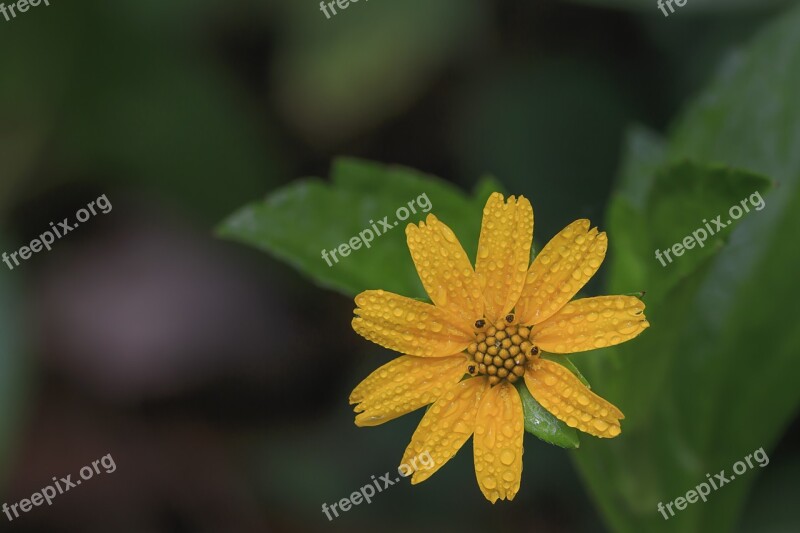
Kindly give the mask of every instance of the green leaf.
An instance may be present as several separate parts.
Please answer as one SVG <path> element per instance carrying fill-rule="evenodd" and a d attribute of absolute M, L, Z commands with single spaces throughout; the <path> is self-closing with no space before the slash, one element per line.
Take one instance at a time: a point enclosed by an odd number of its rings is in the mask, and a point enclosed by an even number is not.
<path fill-rule="evenodd" d="M 657 174 L 664 166 L 667 146 L 663 138 L 656 133 L 638 125 L 630 128 L 625 139 L 625 154 L 621 166 L 618 194 L 622 196 L 637 210 L 645 210 L 648 198 Z"/>
<path fill-rule="evenodd" d="M 612 250 L 627 264 L 614 266 L 626 268 L 623 280 L 613 279 L 614 292 L 646 288 L 651 300 L 659 300 L 682 279 L 694 272 L 721 249 L 735 227 L 748 217 L 757 216 L 766 206 L 762 195 L 772 183 L 763 176 L 717 164 L 699 163 L 688 160 L 670 164 L 653 171 L 654 179 L 650 180 L 649 171 L 641 181 L 649 183 L 647 199 L 639 211 L 627 199 L 633 195 L 618 195 L 610 206 L 609 229 L 617 239 L 612 240 Z M 635 279 L 638 286 L 630 284 Z"/>
<path fill-rule="evenodd" d="M 692 104 L 673 129 L 663 155 L 667 163 L 655 178 L 646 170 L 622 184 L 609 211 L 611 254 L 626 254 L 612 261 L 611 281 L 618 291 L 648 290 L 646 314 L 652 326 L 636 340 L 582 358 L 581 367 L 594 384 L 603 383 L 603 396 L 626 412 L 622 435 L 610 441 L 587 440 L 576 460 L 612 531 L 687 532 L 733 530 L 757 475 L 755 470 L 714 493 L 707 503 L 691 505 L 666 522 L 656 509 L 659 502 L 668 503 L 707 479 L 705 474 L 727 469 L 761 446 L 769 453 L 800 407 L 800 357 L 800 331 L 796 326 L 796 307 L 800 297 L 800 284 L 792 282 L 791 273 L 800 271 L 800 249 L 794 245 L 800 226 L 800 78 L 800 9 L 795 8 L 769 27 L 747 49 L 725 65 L 711 85 Z M 751 186 L 762 190 L 764 183 L 757 175 L 772 177 L 779 185 L 763 196 L 765 209 L 744 215 L 727 236 L 727 245 L 691 257 L 688 252 L 673 264 L 681 276 L 645 266 L 654 263 L 652 242 L 665 246 L 701 220 L 728 210 Z M 636 203 L 631 183 L 640 185 L 646 202 Z M 628 277 L 646 286 L 623 286 Z M 664 296 L 650 299 L 651 285 Z M 623 242 L 627 250 L 615 248 L 615 241 Z"/>
<path fill-rule="evenodd" d="M 609 292 L 615 294 L 628 292 L 633 288 L 647 287 L 648 275 L 652 265 L 648 256 L 651 249 L 649 236 L 645 230 L 644 220 L 648 197 L 657 173 L 664 163 L 666 146 L 664 141 L 656 134 L 639 126 L 630 129 L 625 140 L 625 153 L 620 174 L 618 190 L 612 197 L 607 212 L 608 232 L 613 237 L 609 242 L 610 252 L 607 262 L 609 266 L 608 283 Z"/>
<path fill-rule="evenodd" d="M 658 284 L 651 287 L 651 298 L 657 298 L 668 291 L 680 279 L 693 272 L 720 249 L 736 225 L 747 216 L 755 216 L 766 207 L 761 193 L 769 189 L 770 181 L 762 176 L 720 165 L 699 164 L 686 161 L 666 167 L 657 177 L 650 196 L 647 211 L 647 226 L 659 256 L 665 256 L 650 262 L 661 275 L 655 275 L 650 278 L 654 283 L 658 277 Z"/>
<path fill-rule="evenodd" d="M 469 197 L 453 186 L 432 176 L 408 169 L 352 159 L 339 159 L 333 166 L 331 184 L 313 178 L 295 182 L 273 193 L 266 200 L 243 207 L 217 228 L 220 236 L 248 244 L 268 252 L 292 265 L 320 285 L 352 296 L 366 289 L 382 289 L 415 298 L 426 298 L 409 253 L 403 228 L 408 224 L 422 221 L 430 211 L 453 229 L 470 257 L 475 257 L 483 207 L 491 191 L 484 184 L 479 185 L 479 194 Z M 347 244 L 344 257 L 337 249 Z M 322 256 L 325 249 L 328 260 Z"/>
<path fill-rule="evenodd" d="M 559 420 L 536 401 L 530 393 L 523 381 L 518 381 L 516 386 L 522 401 L 524 416 L 524 426 L 526 431 L 546 442 L 564 448 L 578 448 L 580 444 L 577 431 Z"/>
<path fill-rule="evenodd" d="M 580 444 L 577 431 L 558 419 L 538 403 L 530 393 L 524 381 L 519 381 L 516 385 L 522 400 L 525 419 L 525 430 L 544 441 L 565 448 L 578 448 Z M 566 355 L 543 353 L 541 357 L 548 360 L 553 361 L 565 367 L 578 377 L 587 388 L 592 388 L 579 370 Z"/>

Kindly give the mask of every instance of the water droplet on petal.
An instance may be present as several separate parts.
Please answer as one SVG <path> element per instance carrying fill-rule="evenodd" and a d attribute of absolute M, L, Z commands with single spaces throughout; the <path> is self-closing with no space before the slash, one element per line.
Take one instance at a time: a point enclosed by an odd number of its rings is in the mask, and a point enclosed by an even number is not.
<path fill-rule="evenodd" d="M 507 466 L 511 465 L 513 463 L 516 456 L 515 453 L 509 450 L 503 450 L 500 455 L 500 459 L 503 464 Z"/>

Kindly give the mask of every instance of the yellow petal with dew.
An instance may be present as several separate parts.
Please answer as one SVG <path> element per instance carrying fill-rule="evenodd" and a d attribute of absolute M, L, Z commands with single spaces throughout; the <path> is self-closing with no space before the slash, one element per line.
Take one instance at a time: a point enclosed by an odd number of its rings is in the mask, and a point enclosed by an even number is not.
<path fill-rule="evenodd" d="M 590 229 L 590 221 L 584 219 L 575 221 L 560 232 L 538 253 L 530 268 L 516 309 L 517 319 L 520 323 L 528 325 L 539 324 L 559 311 L 565 304 L 571 300 L 596 272 L 602 263 L 607 249 L 607 238 L 605 233 L 598 233 L 596 228 Z"/>
<path fill-rule="evenodd" d="M 435 357 L 448 356 L 463 351 L 474 339 L 469 328 L 459 322 L 450 314 L 430 304 L 380 290 L 362 292 L 354 299 L 358 307 L 354 312 L 356 316 L 352 322 L 353 329 L 361 336 L 381 346 L 401 353 L 423 357 Z"/>
<path fill-rule="evenodd" d="M 576 300 L 567 304 L 556 314 L 544 322 L 533 327 L 531 335 L 532 342 L 545 352 L 567 354 L 612 346 L 632 339 L 650 326 L 643 313 L 645 306 L 644 302 L 637 297 L 620 295 L 595 297 Z"/>
<path fill-rule="evenodd" d="M 451 357 L 437 358 L 423 358 L 411 356 L 401 356 L 378 368 L 358 385 L 351 394 L 349 400 L 351 404 L 357 404 L 354 409 L 357 414 L 355 421 L 357 426 L 376 426 L 434 402 L 465 375 L 469 362 L 466 355 L 456 355 Z"/>
<path fill-rule="evenodd" d="M 488 385 L 486 377 L 468 378 L 452 387 L 429 408 L 413 435 L 403 457 L 403 464 L 414 470 L 411 483 L 416 484 L 426 480 L 454 456 L 473 433 L 478 405 L 481 397 Z"/>
<path fill-rule="evenodd" d="M 621 433 L 620 422 L 624 417 L 621 411 L 616 407 L 591 391 L 569 370 L 555 362 L 539 358 L 530 364 L 525 374 L 525 383 L 532 396 L 547 410 L 569 426 L 601 438 L 613 438 Z"/>
<path fill-rule="evenodd" d="M 484 208 L 476 265 L 476 273 L 483 291 L 486 304 L 486 315 L 492 323 L 508 314 L 517 303 L 525 283 L 529 264 L 534 222 L 533 210 L 529 201 L 521 196 L 517 199 L 512 195 L 505 202 L 501 193 L 492 193 Z"/>
<path fill-rule="evenodd" d="M 424 287 L 431 300 L 437 307 L 450 313 L 462 323 L 471 327 L 474 322 L 482 317 L 484 312 L 484 301 L 480 286 L 470 261 L 452 230 L 430 213 L 425 222 L 420 222 L 419 226 L 410 223 L 406 229 L 407 243 L 418 273 Z"/>
<path fill-rule="evenodd" d="M 522 403 L 517 390 L 506 380 L 486 391 L 481 400 L 476 419 L 474 437 L 474 465 L 479 488 L 487 499 L 494 504 L 499 499 L 512 500 L 518 492 L 521 478 L 524 428 Z"/>

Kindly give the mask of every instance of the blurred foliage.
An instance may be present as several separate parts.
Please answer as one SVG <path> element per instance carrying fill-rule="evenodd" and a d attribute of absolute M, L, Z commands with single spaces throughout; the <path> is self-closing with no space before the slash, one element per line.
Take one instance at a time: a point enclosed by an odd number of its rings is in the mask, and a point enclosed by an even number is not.
<path fill-rule="evenodd" d="M 7 271 L 5 263 L 0 263 L 0 483 L 6 484 L 11 472 L 15 454 L 18 450 L 20 426 L 27 412 L 30 389 L 29 376 L 29 366 L 24 357 L 24 332 L 21 318 L 24 314 L 23 302 L 20 297 L 20 292 L 11 281 L 12 273 Z M 0 243 L 0 248 L 5 249 L 3 239 Z"/>
<path fill-rule="evenodd" d="M 477 81 L 457 100 L 458 116 L 452 127 L 452 142 L 461 157 L 461 170 L 466 176 L 488 171 L 501 178 L 504 185 L 516 193 L 528 190 L 537 216 L 537 234 L 553 235 L 573 220 L 575 212 L 590 218 L 599 218 L 601 212 L 591 207 L 607 194 L 609 185 L 604 178 L 612 176 L 618 164 L 618 141 L 627 123 L 637 116 L 638 98 L 618 79 L 609 78 L 602 66 L 603 59 L 589 56 L 554 58 L 545 56 L 537 59 L 511 57 L 496 65 L 487 65 L 488 75 Z M 564 187 L 564 183 L 581 183 L 582 187 Z"/>
<path fill-rule="evenodd" d="M 752 474 L 665 523 L 655 509 L 763 444 L 770 451 L 797 409 L 798 339 L 792 330 L 797 288 L 790 275 L 797 269 L 797 179 L 800 172 L 798 17 L 796 12 L 758 38 L 749 52 L 729 54 L 733 43 L 744 42 L 790 0 L 691 0 L 666 19 L 651 0 L 362 1 L 327 21 L 315 2 L 178 0 L 104 2 L 90 0 L 41 8 L 2 26 L 0 104 L 0 205 L 8 251 L 41 230 L 27 216 L 52 216 L 42 201 L 91 182 L 121 202 L 153 197 L 203 222 L 215 221 L 297 175 L 317 175 L 336 152 L 431 170 L 468 190 L 485 171 L 501 177 L 509 192 L 531 197 L 537 214 L 537 239 L 544 240 L 577 216 L 598 219 L 617 173 L 619 180 L 606 214 L 612 253 L 587 292 L 595 294 L 645 290 L 652 328 L 629 346 L 579 356 L 578 364 L 603 395 L 619 404 L 627 416 L 620 439 L 599 442 L 587 437 L 573 454 L 527 439 L 523 488 L 513 505 L 486 507 L 473 483 L 470 454 L 456 455 L 446 472 L 412 490 L 408 486 L 332 525 L 347 530 L 383 527 L 479 530 L 493 525 L 569 530 L 581 519 L 588 532 L 599 528 L 564 457 L 574 455 L 610 527 L 619 531 L 730 531 L 754 482 L 758 484 L 741 531 L 790 531 L 799 526 L 786 501 L 796 497 L 796 457 Z M 412 170 L 344 159 L 335 162 L 330 182 L 313 179 L 282 187 L 265 201 L 246 206 L 219 228 L 220 233 L 269 251 L 320 284 L 350 296 L 365 288 L 382 288 L 422 299 L 424 295 L 398 228 L 329 269 L 320 255 L 427 191 L 435 213 L 452 226 L 473 258 L 484 197 L 500 184 L 482 181 L 474 194 Z M 387 469 L 414 429 L 416 413 L 368 433 L 354 429 L 344 390 L 378 365 L 359 353 L 357 369 L 348 359 L 353 332 L 342 326 L 336 374 L 323 379 L 338 391 L 306 390 L 304 397 L 326 414 L 321 422 L 295 416 L 289 405 L 271 410 L 293 419 L 258 441 L 267 456 L 261 480 L 274 514 L 298 531 L 319 525 L 309 510 Z M 39 279 L 33 266 L 0 276 L 1 352 L 0 476 L 6 477 L 29 404 L 21 305 Z M 765 210 L 746 215 L 712 247 L 692 250 L 666 268 L 652 256 L 733 204 L 751 187 L 762 189 L 764 177 L 773 183 Z M 341 304 L 336 295 L 321 297 L 279 265 L 253 262 L 274 287 L 291 284 L 291 299 L 270 294 L 278 306 L 306 317 L 305 301 Z M 658 133 L 728 55 L 718 75 L 665 137 Z M 284 358 L 304 349 L 305 330 L 283 332 L 296 346 Z M 620 171 L 620 138 L 634 120 L 648 125 L 631 130 Z M 536 522 L 555 508 L 563 509 L 554 522 Z M 569 446 L 578 444 L 565 433 L 554 438 Z M 361 343 L 373 358 L 387 353 Z M 248 217 L 264 225 L 247 232 Z"/>
<path fill-rule="evenodd" d="M 83 180 L 99 180 L 116 186 L 126 185 L 160 195 L 186 210 L 211 221 L 262 190 L 266 179 L 276 174 L 270 154 L 259 140 L 263 128 L 254 121 L 254 102 L 241 98 L 241 87 L 223 71 L 213 55 L 198 53 L 197 42 L 202 26 L 195 21 L 186 24 L 187 8 L 203 14 L 209 8 L 197 3 L 177 2 L 170 7 L 157 7 L 158 3 L 122 2 L 111 6 L 95 0 L 68 6 L 56 3 L 4 26 L 0 41 L 2 48 L 16 50 L 1 59 L 5 81 L 0 88 L 0 137 L 3 141 L 0 156 L 6 153 L 3 186 L 27 177 L 26 187 L 31 195 L 60 184 Z"/>
<path fill-rule="evenodd" d="M 431 82 L 431 77 L 467 45 L 486 20 L 485 3 L 477 0 L 405 0 L 401 2 L 371 2 L 365 0 L 337 10 L 338 14 L 328 19 L 316 8 L 310 10 L 307 2 L 283 2 L 280 8 L 286 24 L 282 27 L 283 37 L 273 68 L 279 107 L 289 122 L 315 142 L 335 142 L 357 135 L 406 109 Z"/>
<path fill-rule="evenodd" d="M 669 502 L 705 480 L 706 473 L 718 473 L 761 446 L 770 451 L 797 410 L 800 394 L 795 384 L 800 374 L 800 334 L 793 318 L 800 287 L 786 276 L 800 268 L 800 251 L 792 244 L 800 228 L 800 198 L 797 187 L 800 176 L 800 38 L 800 8 L 771 25 L 745 50 L 724 63 L 713 83 L 689 107 L 672 130 L 661 157 L 655 139 L 642 135 L 632 137 L 619 193 L 608 214 L 612 258 L 611 292 L 647 287 L 653 294 L 646 311 L 653 327 L 637 342 L 576 359 L 592 381 L 608 384 L 606 397 L 623 408 L 627 417 L 622 437 L 609 443 L 589 442 L 575 457 L 614 531 L 731 531 L 757 474 L 752 472 L 712 495 L 707 503 L 692 505 L 667 522 L 656 511 L 657 502 Z M 776 179 L 778 187 L 765 196 L 766 208 L 746 214 L 731 233 L 729 243 L 704 252 L 688 251 L 678 264 L 661 267 L 653 257 L 656 246 L 663 249 L 687 235 L 690 227 L 723 212 L 755 189 L 762 189 L 758 179 L 717 165 L 743 169 Z M 696 187 L 674 188 L 693 174 L 699 182 Z M 702 164 L 673 166 L 684 159 L 709 163 L 705 170 Z"/>
<path fill-rule="evenodd" d="M 675 13 L 703 11 L 728 11 L 732 9 L 741 9 L 754 10 L 769 7 L 782 6 L 790 4 L 792 0 L 688 0 L 684 6 L 677 6 L 673 1 Z M 664 15 L 657 9 L 655 1 L 646 3 L 636 0 L 570 0 L 574 2 L 596 6 L 620 8 L 635 10 L 650 10 L 660 16 Z M 664 4 L 668 3 L 664 0 Z"/>

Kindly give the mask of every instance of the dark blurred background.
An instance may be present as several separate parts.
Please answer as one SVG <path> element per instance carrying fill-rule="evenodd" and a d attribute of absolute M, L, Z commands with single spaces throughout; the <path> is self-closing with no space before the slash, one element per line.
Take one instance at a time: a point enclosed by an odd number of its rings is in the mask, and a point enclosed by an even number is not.
<path fill-rule="evenodd" d="M 405 483 L 329 523 L 320 510 L 395 467 L 421 414 L 416 413 L 375 429 L 357 430 L 346 398 L 352 388 L 389 355 L 356 337 L 349 325 L 353 304 L 348 298 L 321 289 L 270 256 L 213 237 L 213 227 L 236 208 L 302 176 L 326 176 L 334 156 L 349 155 L 418 168 L 469 189 L 487 172 L 497 176 L 511 193 L 528 195 L 535 207 L 539 242 L 580 216 L 600 223 L 620 160 L 624 130 L 635 122 L 663 132 L 682 105 L 706 83 L 719 62 L 778 12 L 780 1 L 754 9 L 694 9 L 691 4 L 666 20 L 653 4 L 634 12 L 561 1 L 406 0 L 358 2 L 328 21 L 314 0 L 203 0 L 50 2 L 0 24 L 0 248 L 10 253 L 104 193 L 114 206 L 11 272 L 0 264 L 2 335 L 0 351 L 0 478 L 4 502 L 13 503 L 110 452 L 118 467 L 9 523 L 0 514 L 0 530 L 36 532 L 469 531 L 593 532 L 605 530 L 567 453 L 527 436 L 523 490 L 513 504 L 487 505 L 475 485 L 471 454 L 462 452 L 432 480 L 414 488 Z M 800 451 L 797 419 L 770 458 L 775 466 Z"/>

